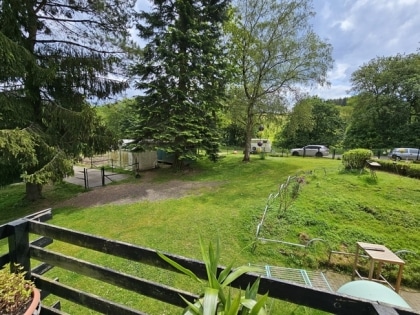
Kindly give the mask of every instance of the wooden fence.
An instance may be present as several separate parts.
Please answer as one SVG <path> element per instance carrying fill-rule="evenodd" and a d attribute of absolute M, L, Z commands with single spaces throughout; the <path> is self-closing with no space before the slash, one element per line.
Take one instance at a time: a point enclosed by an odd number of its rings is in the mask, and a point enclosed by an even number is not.
<path fill-rule="evenodd" d="M 91 293 L 82 291 L 71 287 L 45 276 L 53 267 L 58 267 L 120 287 L 157 300 L 177 306 L 181 309 L 185 306 L 185 302 L 180 298 L 180 294 L 189 301 L 194 301 L 198 296 L 179 289 L 148 280 L 139 278 L 53 251 L 48 250 L 48 246 L 55 240 L 78 246 L 103 253 L 142 263 L 156 268 L 165 269 L 176 272 L 172 267 L 161 259 L 155 250 L 64 228 L 44 223 L 53 216 L 50 208 L 31 216 L 16 220 L 7 224 L 0 226 L 0 239 L 8 239 L 8 251 L 0 256 L 0 266 L 10 263 L 17 263 L 23 266 L 42 293 L 42 298 L 49 294 L 75 303 L 104 314 L 117 314 L 121 315 L 148 314 L 143 310 L 136 310 L 105 299 Z M 268 292 L 271 298 L 282 300 L 335 314 L 382 314 L 417 314 L 413 311 L 390 307 L 380 303 L 363 300 L 291 283 L 271 278 L 261 277 L 259 290 L 261 294 Z M 204 263 L 200 261 L 169 254 L 166 255 L 181 265 L 191 270 L 201 278 L 206 280 L 206 272 Z M 249 283 L 253 283 L 259 276 L 255 274 L 245 274 L 231 285 L 237 288 L 244 288 Z M 41 315 L 60 314 L 68 314 L 61 310 L 60 301 L 52 305 L 42 305 Z M 42 263 L 38 266 L 31 268 L 31 257 Z M 40 237 L 34 241 L 30 242 L 30 233 Z M 219 266 L 219 273 L 225 268 Z"/>

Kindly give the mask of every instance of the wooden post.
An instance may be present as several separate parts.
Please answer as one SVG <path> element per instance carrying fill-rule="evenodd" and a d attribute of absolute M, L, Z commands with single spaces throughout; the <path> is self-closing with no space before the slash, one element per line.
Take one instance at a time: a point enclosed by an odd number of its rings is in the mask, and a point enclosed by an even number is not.
<path fill-rule="evenodd" d="M 356 245 L 355 259 L 354 262 L 353 267 L 352 278 L 350 279 L 354 280 L 357 272 L 357 268 L 359 255 L 359 245 Z"/>
<path fill-rule="evenodd" d="M 9 251 L 10 259 L 10 271 L 16 272 L 17 270 L 14 264 L 17 264 L 25 270 L 26 272 L 25 278 L 30 279 L 31 275 L 30 259 L 29 246 L 29 235 L 28 228 L 29 226 L 27 220 L 23 219 L 19 219 L 12 222 L 8 223 L 8 229 L 10 229 L 11 234 L 8 238 Z"/>
<path fill-rule="evenodd" d="M 87 190 L 89 188 L 88 179 L 88 172 L 86 168 L 85 167 L 83 172 L 84 174 L 84 179 L 85 189 Z"/>
<path fill-rule="evenodd" d="M 102 182 L 102 186 L 105 186 L 105 168 L 103 167 L 101 167 L 101 174 Z"/>
<path fill-rule="evenodd" d="M 396 281 L 395 290 L 395 292 L 399 293 L 400 288 L 401 284 L 401 280 L 404 266 L 405 265 L 401 264 L 400 263 L 398 273 Z"/>

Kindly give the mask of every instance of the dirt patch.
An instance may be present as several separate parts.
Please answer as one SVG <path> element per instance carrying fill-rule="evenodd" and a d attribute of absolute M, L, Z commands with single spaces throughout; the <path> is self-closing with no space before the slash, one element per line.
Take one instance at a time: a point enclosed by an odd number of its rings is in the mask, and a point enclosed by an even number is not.
<path fill-rule="evenodd" d="M 71 206 L 74 207 L 88 207 L 107 204 L 129 204 L 141 201 L 153 201 L 169 199 L 176 199 L 188 195 L 196 195 L 200 194 L 203 188 L 218 186 L 221 182 L 192 182 L 177 180 L 173 180 L 163 183 L 156 183 L 152 181 L 155 176 L 153 171 L 142 172 L 141 178 L 138 183 L 131 183 L 105 186 L 95 188 L 87 192 L 82 193 L 70 199 L 55 205 L 55 207 Z"/>

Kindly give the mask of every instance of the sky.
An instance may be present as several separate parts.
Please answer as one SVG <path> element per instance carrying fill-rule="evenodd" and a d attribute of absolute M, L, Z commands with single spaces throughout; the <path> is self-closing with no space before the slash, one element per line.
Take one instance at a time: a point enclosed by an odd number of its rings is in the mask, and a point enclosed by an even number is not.
<path fill-rule="evenodd" d="M 312 0 L 316 14 L 312 22 L 315 31 L 323 40 L 327 40 L 333 47 L 334 68 L 327 76 L 332 85 L 328 88 L 320 88 L 312 90 L 310 94 L 319 96 L 324 99 L 350 97 L 347 91 L 351 88 L 350 77 L 353 72 L 376 57 L 384 57 L 420 52 L 420 0 Z"/>
<path fill-rule="evenodd" d="M 311 0 L 316 14 L 311 22 L 315 31 L 321 39 L 325 40 L 333 46 L 334 67 L 328 74 L 328 81 L 332 84 L 328 87 L 317 87 L 307 91 L 311 95 L 317 95 L 322 98 L 327 99 L 341 98 L 351 96 L 348 92 L 351 87 L 350 79 L 353 72 L 376 57 L 387 57 L 399 54 L 408 54 L 420 52 L 420 0 Z M 149 0 L 138 0 L 137 9 L 146 10 L 150 7 Z"/>

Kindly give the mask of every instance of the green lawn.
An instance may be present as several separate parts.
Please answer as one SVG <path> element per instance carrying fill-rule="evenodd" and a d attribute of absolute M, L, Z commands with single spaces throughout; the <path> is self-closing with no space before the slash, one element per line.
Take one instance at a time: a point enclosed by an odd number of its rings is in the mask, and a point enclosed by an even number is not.
<path fill-rule="evenodd" d="M 369 173 L 344 172 L 340 160 L 294 157 L 267 157 L 263 160 L 254 155 L 251 163 L 243 163 L 240 155 L 229 155 L 216 164 L 203 160 L 194 165 L 192 171 L 179 174 L 167 169 L 158 169 L 157 181 L 167 181 L 173 179 L 189 181 L 217 181 L 218 185 L 202 189 L 201 194 L 177 199 L 154 202 L 144 202 L 128 205 L 108 205 L 92 207 L 87 209 L 69 208 L 53 208 L 53 219 L 48 223 L 193 258 L 200 259 L 199 234 L 207 241 L 214 241 L 219 238 L 222 245 L 222 264 L 228 265 L 233 259 L 236 265 L 251 263 L 312 269 L 326 268 L 328 261 L 327 246 L 321 242 L 306 251 L 296 247 L 274 244 L 259 244 L 254 252 L 250 251 L 255 238 L 256 227 L 261 218 L 268 195 L 277 192 L 280 185 L 291 175 L 298 175 L 302 183 L 298 196 L 285 211 L 280 211 L 276 202 L 272 205 L 260 234 L 267 238 L 299 243 L 302 235 L 312 238 L 323 238 L 333 250 L 354 252 L 356 241 L 380 243 L 395 251 L 403 249 L 417 251 L 420 243 L 420 213 L 418 209 L 420 202 L 420 188 L 418 180 L 382 172 L 377 173 L 378 181 L 373 181 Z M 137 276 L 147 277 L 171 285 L 194 291 L 184 277 L 162 272 L 157 272 L 152 268 L 95 253 L 72 246 L 55 243 L 50 248 L 87 260 L 97 262 Z M 24 187 L 19 185 L 0 190 L 1 222 L 38 210 L 39 205 L 28 205 L 20 202 Z M 61 282 L 70 284 L 102 296 L 109 296 L 109 286 L 58 269 L 48 273 L 52 277 L 58 276 Z M 152 301 L 118 290 L 115 299 L 153 314 L 174 314 L 175 310 L 167 306 L 163 308 Z M 420 288 L 420 261 L 409 256 L 404 273 L 403 284 Z M 47 202 L 43 201 L 42 206 L 70 196 L 83 190 L 67 185 L 48 189 Z M 303 307 L 282 303 L 273 303 L 273 314 L 316 314 L 320 313 Z M 333 257 L 333 265 L 328 267 L 350 273 L 351 260 Z M 72 314 L 78 314 L 77 307 L 63 301 Z M 394 268 L 386 271 L 391 280 L 395 275 Z"/>

